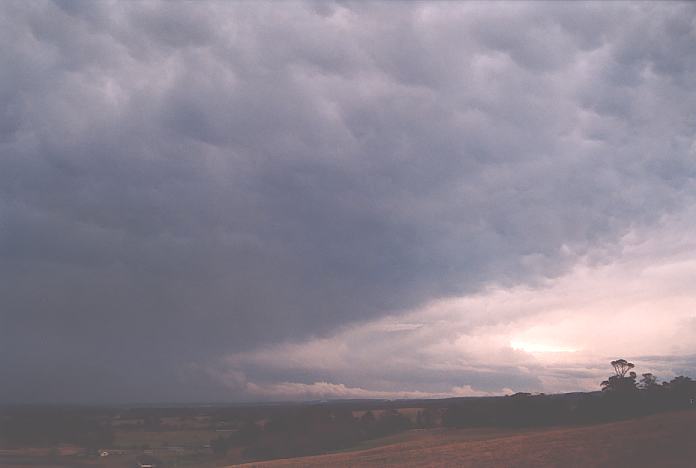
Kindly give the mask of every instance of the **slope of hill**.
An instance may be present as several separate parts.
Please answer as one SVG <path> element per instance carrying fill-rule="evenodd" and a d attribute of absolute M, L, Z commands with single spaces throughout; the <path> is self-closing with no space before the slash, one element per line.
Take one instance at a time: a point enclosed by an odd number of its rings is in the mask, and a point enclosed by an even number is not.
<path fill-rule="evenodd" d="M 263 467 L 300 466 L 413 466 L 530 467 L 548 466 L 561 467 L 617 467 L 624 466 L 696 467 L 696 411 L 685 411 L 650 416 L 631 420 L 590 426 L 519 430 L 473 429 L 440 429 L 411 431 L 400 436 L 383 439 L 380 446 L 348 452 L 256 463 L 247 466 Z"/>

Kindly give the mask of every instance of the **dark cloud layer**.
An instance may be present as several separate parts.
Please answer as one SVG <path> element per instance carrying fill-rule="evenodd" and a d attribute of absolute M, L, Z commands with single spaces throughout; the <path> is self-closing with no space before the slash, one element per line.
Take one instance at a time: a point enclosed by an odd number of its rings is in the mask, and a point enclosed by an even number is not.
<path fill-rule="evenodd" d="M 651 225 L 695 201 L 696 13 L 693 4 L 610 4 L 288 3 L 140 3 L 2 2 L 0 19 L 0 264 L 2 400 L 14 401 L 117 401 L 243 399 L 212 382 L 193 382 L 185 369 L 226 355 L 334 332 L 338 327 L 415 307 L 444 296 L 473 294 L 488 285 L 534 285 L 567 272 L 583 256 L 605 263 L 619 251 L 618 240 L 632 228 Z"/>

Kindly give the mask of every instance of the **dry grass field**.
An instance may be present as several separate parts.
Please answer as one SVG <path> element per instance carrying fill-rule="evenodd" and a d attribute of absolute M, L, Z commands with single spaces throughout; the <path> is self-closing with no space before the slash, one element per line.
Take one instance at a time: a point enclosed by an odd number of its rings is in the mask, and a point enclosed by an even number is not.
<path fill-rule="evenodd" d="M 246 466 L 268 467 L 355 466 L 438 466 L 507 467 L 696 467 L 696 410 L 655 415 L 626 421 L 588 426 L 522 430 L 469 429 L 450 429 L 416 430 L 394 437 L 382 439 L 379 446 L 347 452 L 250 464 Z"/>

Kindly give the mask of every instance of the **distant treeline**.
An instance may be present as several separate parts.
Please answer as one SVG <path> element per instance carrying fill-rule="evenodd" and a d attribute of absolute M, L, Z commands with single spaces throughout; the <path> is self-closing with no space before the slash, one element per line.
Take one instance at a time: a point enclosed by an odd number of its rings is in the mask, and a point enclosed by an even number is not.
<path fill-rule="evenodd" d="M 668 382 L 658 383 L 654 374 L 644 373 L 637 382 L 637 374 L 632 371 L 635 365 L 621 358 L 611 362 L 615 374 L 601 383 L 601 392 L 554 395 L 532 395 L 528 393 L 519 393 L 505 398 L 484 399 L 480 401 L 466 400 L 451 403 L 443 415 L 443 425 L 448 427 L 501 426 L 515 427 L 569 424 L 581 424 L 614 420 L 672 410 L 693 408 L 696 395 L 696 382 L 688 377 L 680 376 Z"/>

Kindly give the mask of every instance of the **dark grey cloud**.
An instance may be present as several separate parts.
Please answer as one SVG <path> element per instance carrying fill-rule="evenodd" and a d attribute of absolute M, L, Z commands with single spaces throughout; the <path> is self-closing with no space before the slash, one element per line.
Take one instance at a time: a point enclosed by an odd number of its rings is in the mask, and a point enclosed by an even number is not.
<path fill-rule="evenodd" d="M 635 226 L 647 226 L 694 202 L 694 118 L 696 82 L 695 11 L 692 4 L 537 4 L 303 3 L 218 3 L 4 2 L 0 11 L 0 268 L 2 372 L 12 383 L 0 395 L 7 400 L 130 400 L 238 398 L 219 387 L 194 383 L 186 377 L 186 366 L 283 341 L 330 334 L 340 326 L 413 307 L 444 296 L 473 293 L 488 285 L 533 285 L 565 273 L 584 254 L 605 262 L 619 250 L 618 239 Z"/>

